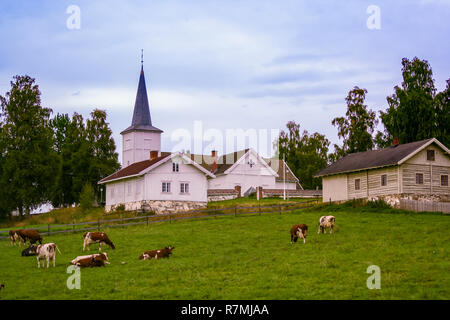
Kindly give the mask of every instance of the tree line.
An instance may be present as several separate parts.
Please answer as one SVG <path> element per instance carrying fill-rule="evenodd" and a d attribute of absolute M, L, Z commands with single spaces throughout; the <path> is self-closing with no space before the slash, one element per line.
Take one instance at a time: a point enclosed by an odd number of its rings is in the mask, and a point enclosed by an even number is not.
<path fill-rule="evenodd" d="M 310 134 L 306 130 L 300 133 L 300 125 L 293 121 L 287 122 L 287 131 L 281 131 L 276 143 L 277 152 L 281 159 L 284 155 L 287 163 L 300 180 L 303 188 L 308 189 L 322 188 L 321 178 L 314 178 L 314 174 L 318 172 L 329 164 L 351 153 L 368 151 L 377 148 L 382 148 L 390 146 L 395 138 L 401 144 L 432 138 L 436 138 L 446 146 L 450 146 L 450 79 L 447 80 L 446 88 L 441 92 L 437 93 L 432 75 L 432 69 L 428 62 L 415 57 L 411 60 L 402 58 L 402 84 L 394 87 L 394 93 L 387 97 L 388 109 L 379 112 L 379 116 L 364 103 L 368 90 L 357 86 L 350 90 L 346 98 L 347 110 L 344 116 L 334 118 L 331 123 L 338 131 L 338 137 L 342 141 L 341 145 L 334 144 L 334 151 L 329 152 L 330 141 L 323 135 L 317 132 Z M 380 121 L 384 127 L 383 131 L 374 132 Z"/>
<path fill-rule="evenodd" d="M 80 196 L 83 190 L 92 190 L 93 196 L 98 202 L 102 201 L 102 190 L 96 182 L 117 170 L 120 166 L 111 130 L 107 121 L 107 114 L 104 110 L 94 109 L 90 114 L 90 118 L 84 120 L 81 114 L 75 113 L 70 118 L 68 114 L 58 114 L 52 117 L 52 109 L 41 106 L 41 93 L 34 79 L 26 75 L 13 77 L 10 90 L 0 99 L 0 217 L 10 215 L 12 211 L 17 210 L 21 216 L 29 213 L 43 203 L 48 202 L 57 207 L 69 206 L 80 202 Z"/>

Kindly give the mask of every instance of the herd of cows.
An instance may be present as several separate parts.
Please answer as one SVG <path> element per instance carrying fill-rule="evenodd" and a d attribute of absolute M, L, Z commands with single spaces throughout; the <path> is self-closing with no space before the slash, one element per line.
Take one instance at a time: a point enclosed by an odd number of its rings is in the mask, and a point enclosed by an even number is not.
<path fill-rule="evenodd" d="M 24 243 L 30 241 L 30 246 L 22 251 L 22 256 L 36 256 L 37 260 L 38 268 L 40 268 L 40 260 L 47 260 L 47 268 L 49 268 L 50 260 L 53 262 L 53 267 L 55 267 L 56 251 L 61 252 L 55 243 L 48 243 L 42 244 L 42 238 L 38 231 L 33 229 L 24 229 L 20 230 L 11 230 L 9 234 L 12 245 Z M 88 255 L 78 256 L 69 263 L 79 267 L 100 267 L 110 263 L 106 252 Z M 83 236 L 83 253 L 86 248 L 90 251 L 90 245 L 99 243 L 99 252 L 102 251 L 102 246 L 107 245 L 112 249 L 115 249 L 115 245 L 109 238 L 107 234 L 103 232 L 85 232 Z M 139 257 L 140 260 L 144 260 L 165 258 L 169 258 L 174 248 L 172 245 L 161 249 L 145 251 Z M 290 229 L 291 243 L 297 242 L 300 237 L 306 244 L 306 239 L 308 227 L 306 224 L 296 224 Z M 318 226 L 319 226 L 318 233 L 326 233 L 326 229 L 329 228 L 332 234 L 336 218 L 333 216 L 323 216 L 319 219 Z M 39 241 L 39 245 L 35 244 Z"/>
<path fill-rule="evenodd" d="M 61 252 L 55 243 L 48 243 L 42 244 L 42 238 L 38 231 L 33 229 L 24 229 L 22 230 L 11 230 L 9 234 L 12 245 L 18 244 L 30 242 L 30 246 L 22 251 L 22 256 L 36 256 L 37 260 L 38 268 L 40 268 L 40 260 L 47 260 L 47 268 L 49 268 L 51 259 L 53 263 L 53 267 L 55 267 L 56 261 L 56 251 Z M 97 267 L 103 266 L 110 263 L 106 252 L 88 255 L 78 256 L 69 263 L 81 267 Z M 108 245 L 111 249 L 115 249 L 115 245 L 109 238 L 107 234 L 103 232 L 85 232 L 83 236 L 83 253 L 87 247 L 90 251 L 90 244 L 99 243 L 99 253 L 103 245 Z M 169 257 L 175 247 L 169 246 L 165 248 L 157 250 L 150 250 L 143 253 L 139 258 L 141 260 L 165 258 Z M 35 244 L 39 241 L 39 245 Z"/>

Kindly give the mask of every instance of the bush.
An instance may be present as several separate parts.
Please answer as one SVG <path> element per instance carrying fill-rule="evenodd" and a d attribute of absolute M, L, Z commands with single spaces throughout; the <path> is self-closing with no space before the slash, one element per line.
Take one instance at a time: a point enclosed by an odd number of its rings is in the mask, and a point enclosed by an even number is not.
<path fill-rule="evenodd" d="M 91 209 L 93 207 L 95 194 L 94 195 L 94 190 L 90 183 L 86 183 L 83 187 L 81 192 L 80 195 L 80 206 L 83 211 Z"/>

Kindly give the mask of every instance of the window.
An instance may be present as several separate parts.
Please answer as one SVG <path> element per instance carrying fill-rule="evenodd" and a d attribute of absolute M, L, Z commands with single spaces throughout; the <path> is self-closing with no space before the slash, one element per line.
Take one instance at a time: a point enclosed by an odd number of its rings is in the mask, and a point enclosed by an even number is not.
<path fill-rule="evenodd" d="M 427 160 L 430 161 L 435 161 L 435 151 L 433 150 L 427 150 Z"/>
<path fill-rule="evenodd" d="M 355 190 L 360 190 L 360 179 L 356 179 L 355 182 Z"/>
<path fill-rule="evenodd" d="M 187 183 L 181 183 L 180 186 L 180 193 L 189 193 L 189 184 Z"/>
<path fill-rule="evenodd" d="M 177 163 L 173 163 L 173 172 L 179 172 L 179 164 Z"/>
<path fill-rule="evenodd" d="M 170 193 L 170 182 L 163 182 L 162 185 L 162 192 L 165 193 Z"/>
<path fill-rule="evenodd" d="M 441 175 L 441 186 L 446 186 L 450 185 L 448 183 L 448 175 Z"/>
<path fill-rule="evenodd" d="M 388 175 L 384 174 L 382 175 L 381 176 L 381 186 L 386 186 L 387 184 L 387 176 Z"/>
<path fill-rule="evenodd" d="M 416 173 L 416 184 L 423 184 L 423 174 L 421 173 Z"/>

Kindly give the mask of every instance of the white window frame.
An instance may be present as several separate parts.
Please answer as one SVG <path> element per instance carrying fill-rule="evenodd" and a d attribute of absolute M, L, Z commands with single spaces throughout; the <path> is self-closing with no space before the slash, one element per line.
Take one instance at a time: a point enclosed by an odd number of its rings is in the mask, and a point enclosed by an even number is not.
<path fill-rule="evenodd" d="M 189 194 L 189 182 L 181 182 L 180 185 L 180 194 Z"/>
<path fill-rule="evenodd" d="M 170 194 L 171 192 L 171 182 L 169 181 L 162 181 L 161 187 L 162 185 L 161 193 L 166 194 Z"/>

